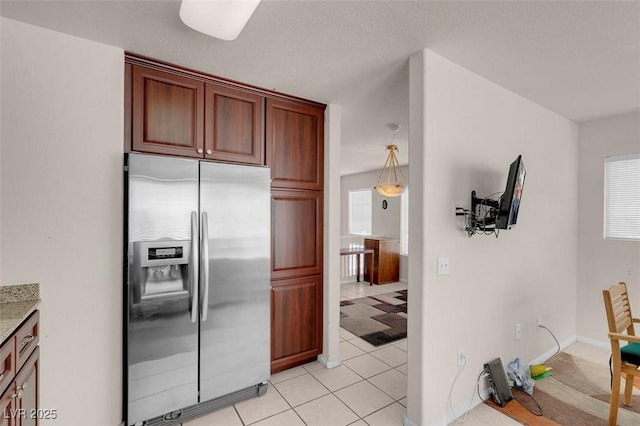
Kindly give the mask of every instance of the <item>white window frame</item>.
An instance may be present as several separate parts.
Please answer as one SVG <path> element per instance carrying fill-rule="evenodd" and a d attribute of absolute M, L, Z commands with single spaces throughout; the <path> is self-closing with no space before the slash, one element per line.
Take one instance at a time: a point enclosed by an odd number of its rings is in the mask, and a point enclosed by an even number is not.
<path fill-rule="evenodd" d="M 603 233 L 605 239 L 616 240 L 625 240 L 640 241 L 640 154 L 612 156 L 605 158 L 604 169 L 604 210 Z"/>
<path fill-rule="evenodd" d="M 348 207 L 348 223 L 349 233 L 352 235 L 370 236 L 372 231 L 372 192 L 371 188 L 366 188 L 364 189 L 355 189 L 349 190 Z M 354 223 L 356 213 L 354 210 L 355 206 L 354 203 L 356 196 L 365 194 L 368 193 L 369 197 L 368 210 L 366 207 L 359 213 L 366 217 L 368 214 L 368 229 L 355 229 L 355 221 Z"/>

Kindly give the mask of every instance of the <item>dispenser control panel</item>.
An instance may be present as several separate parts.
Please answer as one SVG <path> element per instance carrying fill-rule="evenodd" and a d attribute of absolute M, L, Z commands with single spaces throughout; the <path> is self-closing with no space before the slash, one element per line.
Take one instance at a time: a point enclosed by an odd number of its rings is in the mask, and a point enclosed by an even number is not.
<path fill-rule="evenodd" d="M 167 265 L 189 264 L 190 248 L 191 240 L 167 240 L 141 241 L 133 242 L 133 266 L 138 268 L 143 267 L 147 267 Z"/>
<path fill-rule="evenodd" d="M 182 245 L 177 247 L 150 247 L 148 250 L 148 260 L 173 259 L 178 259 L 183 258 L 183 249 Z"/>

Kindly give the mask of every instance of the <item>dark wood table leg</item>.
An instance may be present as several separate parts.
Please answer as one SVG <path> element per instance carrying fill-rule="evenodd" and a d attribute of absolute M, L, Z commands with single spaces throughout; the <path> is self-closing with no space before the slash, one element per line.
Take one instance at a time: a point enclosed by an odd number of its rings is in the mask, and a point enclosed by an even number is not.
<path fill-rule="evenodd" d="M 360 254 L 356 254 L 356 272 L 357 282 L 360 282 Z"/>

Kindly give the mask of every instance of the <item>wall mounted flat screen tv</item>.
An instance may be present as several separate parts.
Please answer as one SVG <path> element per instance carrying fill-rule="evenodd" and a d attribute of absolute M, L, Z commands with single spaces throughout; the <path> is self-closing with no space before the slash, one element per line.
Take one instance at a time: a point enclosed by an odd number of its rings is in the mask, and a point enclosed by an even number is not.
<path fill-rule="evenodd" d="M 510 166 L 508 177 L 505 190 L 500 199 L 499 211 L 495 229 L 510 229 L 516 224 L 526 175 L 526 170 L 520 154 Z"/>

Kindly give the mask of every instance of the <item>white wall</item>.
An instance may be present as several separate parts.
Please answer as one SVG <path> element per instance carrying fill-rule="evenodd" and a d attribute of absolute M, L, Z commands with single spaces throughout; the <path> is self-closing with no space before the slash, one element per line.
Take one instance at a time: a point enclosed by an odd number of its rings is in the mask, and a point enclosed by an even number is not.
<path fill-rule="evenodd" d="M 419 425 L 443 424 L 443 419 L 452 417 L 447 409 L 447 392 L 456 374 L 456 352 L 459 347 L 466 350 L 467 366 L 460 376 L 453 394 L 453 404 L 459 414 L 466 408 L 477 377 L 484 363 L 499 356 L 505 364 L 517 357 L 528 362 L 554 347 L 555 343 L 548 333 L 536 330 L 536 317 L 540 316 L 561 342 L 574 337 L 576 328 L 578 167 L 578 130 L 575 124 L 425 49 L 411 58 L 411 77 L 412 109 L 410 136 L 412 196 L 411 236 L 418 235 L 419 243 L 410 245 L 409 280 L 413 285 L 415 276 L 423 275 L 418 295 L 420 306 L 409 305 L 409 421 Z M 517 226 L 498 237 L 480 235 L 468 239 L 461 222 L 454 214 L 455 205 L 470 208 L 470 192 L 475 189 L 481 196 L 504 190 L 509 164 L 521 153 L 528 171 Z M 450 275 L 437 277 L 436 272 L 437 258 L 442 256 L 450 259 Z M 522 339 L 515 342 L 514 331 L 516 322 L 522 324 Z"/>
<path fill-rule="evenodd" d="M 121 420 L 121 390 L 122 182 L 123 126 L 123 52 L 118 49 L 2 18 L 1 41 L 2 67 L 2 128 L 1 165 L 2 273 L 0 280 L 3 284 L 41 282 L 41 408 L 58 410 L 58 420 L 43 424 L 78 426 L 89 425 L 118 425 Z"/>
<path fill-rule="evenodd" d="M 341 363 L 339 347 L 340 341 L 340 256 L 340 180 L 339 169 L 341 154 L 341 106 L 334 104 L 329 104 L 325 111 L 324 183 L 324 235 L 323 312 L 323 353 L 317 358 L 328 368 L 336 367 Z"/>
<path fill-rule="evenodd" d="M 0 181 L 0 285 L 2 285 L 2 261 L 1 263 L 2 255 L 2 246 L 1 242 L 2 238 L 2 208 L 1 185 L 1 179 Z M 2 60 L 2 48 L 1 44 L 3 21 L 4 20 L 0 19 L 0 99 L 2 99 Z M 2 102 L 0 102 L 0 179 L 2 176 Z"/>
<path fill-rule="evenodd" d="M 577 334 L 581 337 L 594 340 L 608 346 L 606 319 L 602 295 L 602 290 L 620 281 L 626 281 L 631 295 L 632 308 L 636 317 L 640 312 L 640 242 L 604 240 L 603 235 L 604 176 L 604 160 L 606 156 L 640 153 L 640 112 L 627 114 L 581 123 L 579 130 L 580 143 L 579 154 L 579 186 L 578 289 Z"/>
<path fill-rule="evenodd" d="M 400 212 L 401 204 L 400 197 L 388 198 L 382 196 L 374 190 L 372 190 L 372 235 L 400 238 Z M 348 224 L 348 194 L 349 190 L 365 189 L 371 189 L 378 179 L 381 170 L 374 171 L 342 176 L 341 179 L 341 235 L 349 235 Z M 382 209 L 382 201 L 387 199 L 387 209 Z M 408 167 L 402 167 L 403 171 L 408 179 Z M 385 158 L 381 158 L 381 166 L 383 165 Z"/>

